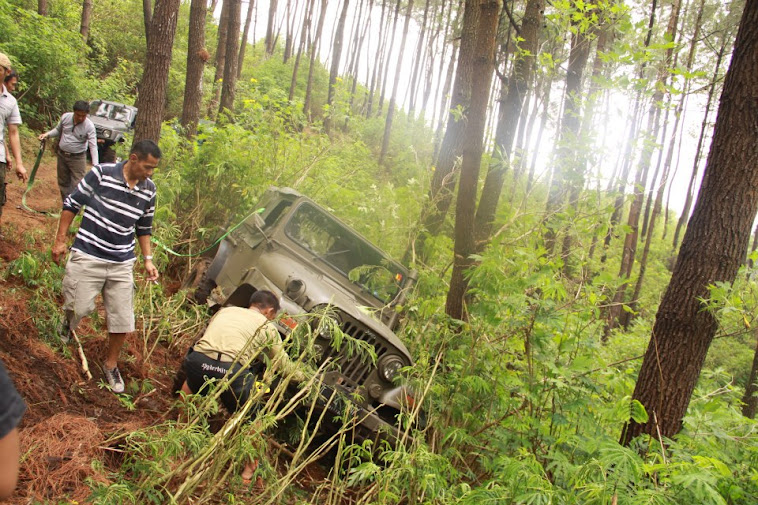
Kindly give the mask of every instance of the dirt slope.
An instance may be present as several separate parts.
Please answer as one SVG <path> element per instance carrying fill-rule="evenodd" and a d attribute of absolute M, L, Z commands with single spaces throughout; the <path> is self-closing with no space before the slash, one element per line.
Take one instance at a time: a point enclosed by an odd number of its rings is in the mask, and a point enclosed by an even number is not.
<path fill-rule="evenodd" d="M 39 335 L 35 321 L 38 315 L 30 311 L 35 293 L 25 286 L 22 280 L 8 273 L 8 264 L 29 249 L 49 251 L 57 224 L 57 219 L 25 210 L 20 207 L 25 186 L 9 173 L 8 198 L 0 223 L 0 273 L 0 355 L 28 407 L 20 426 L 23 458 L 19 486 L 10 503 L 54 502 L 63 497 L 83 502 L 89 493 L 85 477 L 107 482 L 107 475 L 95 473 L 90 464 L 93 458 L 116 464 L 109 447 L 102 447 L 104 441 L 120 433 L 126 433 L 139 427 L 158 422 L 170 413 L 173 372 L 180 362 L 179 351 L 157 350 L 148 364 L 143 364 L 135 336 L 130 336 L 122 356 L 130 355 L 136 358 L 121 366 L 125 378 L 149 379 L 157 389 L 151 393 L 134 397 L 135 409 L 130 411 L 109 390 L 99 388 L 103 376 L 98 364 L 105 351 L 105 339 L 84 325 L 79 333 L 93 335 L 84 341 L 84 351 L 89 360 L 93 379 L 88 381 L 82 374 L 75 344 L 64 346 L 49 335 Z M 59 212 L 60 199 L 57 187 L 54 158 L 46 156 L 37 174 L 37 182 L 27 197 L 27 206 L 38 210 Z M 27 156 L 27 167 L 30 171 L 35 158 Z M 61 306 L 58 299 L 52 306 Z"/>

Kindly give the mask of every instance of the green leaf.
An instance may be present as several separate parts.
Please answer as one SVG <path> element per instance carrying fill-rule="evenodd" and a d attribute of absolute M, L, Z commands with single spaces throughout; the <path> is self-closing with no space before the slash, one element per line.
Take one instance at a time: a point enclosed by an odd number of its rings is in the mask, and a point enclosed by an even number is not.
<path fill-rule="evenodd" d="M 645 408 L 638 400 L 634 399 L 631 403 L 630 408 L 630 418 L 635 422 L 639 424 L 647 423 L 649 416 Z"/>

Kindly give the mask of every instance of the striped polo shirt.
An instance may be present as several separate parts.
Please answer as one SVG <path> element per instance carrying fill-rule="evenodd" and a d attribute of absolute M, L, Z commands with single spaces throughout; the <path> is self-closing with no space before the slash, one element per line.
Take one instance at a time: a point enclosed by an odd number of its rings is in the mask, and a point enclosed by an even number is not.
<path fill-rule="evenodd" d="M 131 190 L 124 179 L 123 163 L 95 165 L 79 183 L 75 191 L 64 200 L 63 209 L 76 213 L 85 206 L 82 222 L 73 244 L 72 249 L 104 261 L 119 263 L 134 260 L 135 236 L 151 235 L 156 197 L 156 186 L 149 178 L 136 184 Z"/>

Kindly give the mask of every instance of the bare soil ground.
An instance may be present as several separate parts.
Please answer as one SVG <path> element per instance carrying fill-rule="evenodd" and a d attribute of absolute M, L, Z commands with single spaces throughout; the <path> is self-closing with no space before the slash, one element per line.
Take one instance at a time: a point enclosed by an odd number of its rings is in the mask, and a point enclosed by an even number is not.
<path fill-rule="evenodd" d="M 85 325 L 79 332 L 90 337 L 82 340 L 94 379 L 89 380 L 83 375 L 75 344 L 56 344 L 51 336 L 39 335 L 34 320 L 38 315 L 30 312 L 30 298 L 35 295 L 18 277 L 6 276 L 9 263 L 31 248 L 48 252 L 57 227 L 57 219 L 20 208 L 25 186 L 9 172 L 8 197 L 0 223 L 0 273 L 0 357 L 28 406 L 20 426 L 23 458 L 18 489 L 9 503 L 56 502 L 63 498 L 84 503 L 90 491 L 84 480 L 88 478 L 107 482 L 107 473 L 94 470 L 91 463 L 94 458 L 107 462 L 112 448 L 103 445 L 107 439 L 162 420 L 171 414 L 173 374 L 181 360 L 181 351 L 158 348 L 147 363 L 143 363 L 135 336 L 128 337 L 122 356 L 135 358 L 121 360 L 121 370 L 126 378 L 150 379 L 156 390 L 151 393 L 135 397 L 136 410 L 128 410 L 110 390 L 100 388 L 104 376 L 98 365 L 105 351 L 106 338 Z M 56 180 L 54 157 L 46 156 L 37 174 L 35 185 L 27 196 L 27 205 L 35 210 L 59 212 L 61 203 Z"/>

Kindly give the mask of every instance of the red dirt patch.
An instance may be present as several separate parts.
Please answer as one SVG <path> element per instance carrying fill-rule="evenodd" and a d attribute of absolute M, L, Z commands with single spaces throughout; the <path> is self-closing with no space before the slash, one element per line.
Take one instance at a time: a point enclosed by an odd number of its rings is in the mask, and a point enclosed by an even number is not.
<path fill-rule="evenodd" d="M 18 180 L 13 172 L 9 172 L 6 177 L 7 185 L 7 201 L 4 207 L 0 225 L 4 237 L 0 242 L 0 257 L 6 260 L 13 260 L 27 247 L 27 243 L 35 236 L 40 237 L 46 236 L 53 237 L 57 226 L 57 220 L 46 215 L 26 210 L 21 207 L 23 195 L 27 185 Z M 55 159 L 49 156 L 44 157 L 36 175 L 36 180 L 26 199 L 27 206 L 38 211 L 58 213 L 61 208 L 60 194 L 57 186 L 56 163 Z M 31 171 L 32 165 L 28 163 L 27 170 Z"/>

